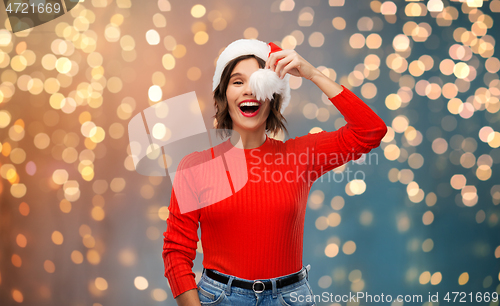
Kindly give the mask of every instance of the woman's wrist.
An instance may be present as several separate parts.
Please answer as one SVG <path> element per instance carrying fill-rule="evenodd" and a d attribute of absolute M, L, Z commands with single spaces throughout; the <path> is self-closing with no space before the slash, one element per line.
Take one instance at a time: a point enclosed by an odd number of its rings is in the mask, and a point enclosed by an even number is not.
<path fill-rule="evenodd" d="M 332 80 L 316 68 L 313 73 L 313 75 L 310 80 L 320 88 L 325 94 L 330 99 L 342 92 L 343 90 L 342 86 L 338 84 L 334 81 Z"/>

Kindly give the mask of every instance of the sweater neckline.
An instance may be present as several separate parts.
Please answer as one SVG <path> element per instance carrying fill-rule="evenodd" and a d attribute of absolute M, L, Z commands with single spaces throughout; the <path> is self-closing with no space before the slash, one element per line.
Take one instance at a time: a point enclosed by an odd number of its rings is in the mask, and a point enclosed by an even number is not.
<path fill-rule="evenodd" d="M 266 149 L 269 145 L 270 144 L 270 140 L 267 134 L 264 135 L 266 135 L 266 139 L 264 143 L 258 147 L 249 149 L 241 149 L 234 146 L 232 144 L 230 141 L 230 137 L 226 142 L 226 144 L 237 150 L 242 150 L 245 152 L 249 152 L 253 150 L 257 150 L 257 151 Z"/>

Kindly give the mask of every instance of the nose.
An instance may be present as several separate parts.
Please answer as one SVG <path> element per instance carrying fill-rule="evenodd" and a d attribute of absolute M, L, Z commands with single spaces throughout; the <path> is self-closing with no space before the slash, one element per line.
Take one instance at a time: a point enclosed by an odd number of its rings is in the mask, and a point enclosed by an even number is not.
<path fill-rule="evenodd" d="M 253 94 L 250 86 L 249 82 L 247 82 L 246 81 L 245 86 L 243 90 L 243 94 L 249 96 L 251 96 Z"/>

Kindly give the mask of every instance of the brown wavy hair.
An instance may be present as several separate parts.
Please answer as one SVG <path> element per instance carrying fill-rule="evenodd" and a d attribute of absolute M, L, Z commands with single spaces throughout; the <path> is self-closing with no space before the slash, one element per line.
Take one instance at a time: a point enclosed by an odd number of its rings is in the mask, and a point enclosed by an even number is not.
<path fill-rule="evenodd" d="M 263 69 L 265 66 L 265 61 L 260 58 L 250 54 L 251 55 L 246 55 L 240 56 L 230 61 L 226 66 L 221 75 L 221 81 L 213 93 L 214 101 L 216 112 L 215 116 L 213 116 L 216 120 L 216 127 L 215 125 L 217 135 L 223 138 L 231 135 L 231 131 L 227 131 L 233 129 L 233 123 L 229 113 L 229 108 L 226 95 L 226 91 L 229 83 L 231 73 L 236 65 L 241 61 L 250 58 L 254 58 L 257 60 L 259 67 Z M 266 123 L 266 131 L 269 131 L 276 136 L 282 129 L 288 136 L 288 131 L 285 126 L 286 120 L 281 113 L 280 110 L 282 103 L 282 96 L 275 93 L 272 100 L 270 102 L 270 111 Z"/>

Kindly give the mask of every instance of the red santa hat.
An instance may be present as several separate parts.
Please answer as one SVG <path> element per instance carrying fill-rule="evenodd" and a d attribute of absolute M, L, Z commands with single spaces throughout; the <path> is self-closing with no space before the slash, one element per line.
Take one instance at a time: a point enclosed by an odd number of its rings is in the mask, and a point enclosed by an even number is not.
<path fill-rule="evenodd" d="M 220 55 L 217 61 L 216 67 L 213 79 L 213 92 L 220 83 L 222 73 L 227 64 L 232 60 L 240 56 L 251 54 L 256 56 L 266 61 L 271 53 L 283 50 L 273 43 L 266 44 L 265 42 L 253 39 L 241 39 L 235 41 L 228 45 Z M 283 112 L 290 102 L 290 90 L 289 81 L 290 75 L 287 73 L 283 79 L 280 79 L 275 72 L 268 69 L 259 69 L 250 76 L 250 86 L 255 97 L 259 100 L 272 99 L 274 93 L 279 93 L 282 97 L 282 103 L 280 111 Z"/>

